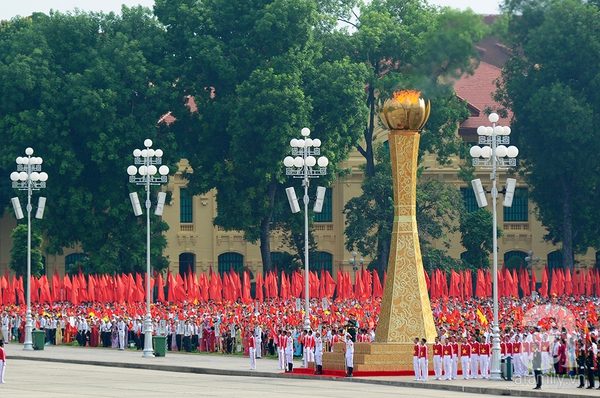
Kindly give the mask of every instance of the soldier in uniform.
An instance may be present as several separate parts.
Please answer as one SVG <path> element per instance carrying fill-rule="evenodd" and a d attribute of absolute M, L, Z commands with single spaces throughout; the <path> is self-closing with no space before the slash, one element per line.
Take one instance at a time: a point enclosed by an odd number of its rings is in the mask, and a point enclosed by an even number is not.
<path fill-rule="evenodd" d="M 356 340 L 356 330 L 358 326 L 358 323 L 356 319 L 356 315 L 353 313 L 349 313 L 349 318 L 346 325 L 346 332 L 351 335 L 352 341 L 353 342 L 357 341 Z"/>
<path fill-rule="evenodd" d="M 576 355 L 577 371 L 578 375 L 580 384 L 577 388 L 585 388 L 586 359 L 586 355 L 585 346 L 581 340 L 577 342 Z"/>
<path fill-rule="evenodd" d="M 535 389 L 541 389 L 542 383 L 542 355 L 539 349 L 537 343 L 534 347 L 533 358 L 532 363 L 536 385 Z"/>
<path fill-rule="evenodd" d="M 595 373 L 597 364 L 596 361 L 596 355 L 594 351 L 594 346 L 595 344 L 593 339 L 587 342 L 586 349 L 586 365 L 588 380 L 588 385 L 587 389 L 593 389 L 595 386 Z"/>

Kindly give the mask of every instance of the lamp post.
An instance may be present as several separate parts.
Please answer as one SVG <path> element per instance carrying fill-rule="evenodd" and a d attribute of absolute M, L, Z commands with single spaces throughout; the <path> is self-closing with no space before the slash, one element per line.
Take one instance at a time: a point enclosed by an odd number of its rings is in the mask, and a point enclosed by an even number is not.
<path fill-rule="evenodd" d="M 359 265 L 362 266 L 364 262 L 363 258 L 360 258 L 357 263 L 356 257 L 358 256 L 357 252 L 352 252 L 352 254 L 353 258 L 349 259 L 348 261 L 352 266 L 354 272 L 354 276 L 355 282 L 356 284 L 356 276 Z"/>
<path fill-rule="evenodd" d="M 154 357 L 152 345 L 152 331 L 150 277 L 150 210 L 151 206 L 150 193 L 150 186 L 166 183 L 169 169 L 166 165 L 162 165 L 162 159 L 163 151 L 160 149 L 152 149 L 152 140 L 146 139 L 144 142 L 145 149 L 136 149 L 133 151 L 134 161 L 134 165 L 130 165 L 127 169 L 129 176 L 129 182 L 144 186 L 146 191 L 146 223 L 147 231 L 146 244 L 147 248 L 146 257 L 146 282 L 147 304 L 147 311 L 144 323 L 144 342 L 143 357 Z M 137 193 L 131 193 L 130 196 L 134 210 L 134 214 L 138 216 L 142 214 L 141 208 L 137 197 Z M 154 214 L 161 215 L 165 199 L 164 192 L 160 192 L 159 195 L 157 208 Z M 161 165 L 158 169 L 155 165 Z M 161 175 L 156 177 L 157 172 Z"/>
<path fill-rule="evenodd" d="M 27 268 L 26 316 L 24 350 L 33 350 L 32 336 L 31 295 L 31 213 L 32 209 L 31 200 L 32 190 L 38 190 L 46 187 L 46 182 L 48 178 L 48 174 L 41 171 L 41 165 L 44 160 L 40 157 L 32 157 L 34 150 L 30 147 L 25 149 L 26 157 L 16 157 L 17 171 L 11 173 L 12 187 L 21 190 L 27 191 Z M 18 219 L 24 218 L 18 198 L 16 197 L 12 199 L 16 217 Z M 45 198 L 40 197 L 36 218 L 42 218 L 45 202 Z"/>
<path fill-rule="evenodd" d="M 309 254 L 308 211 L 310 178 L 317 178 L 322 175 L 326 175 L 328 160 L 325 156 L 320 156 L 320 152 L 321 140 L 317 138 L 313 139 L 309 138 L 310 132 L 308 128 L 301 129 L 302 139 L 292 139 L 290 142 L 292 156 L 287 156 L 284 160 L 284 164 L 286 168 L 286 175 L 290 175 L 296 178 L 301 178 L 304 189 L 303 204 L 304 202 L 304 224 L 305 246 L 304 250 L 305 266 L 305 313 L 304 330 L 310 330 L 309 281 Z M 296 196 L 293 188 L 287 188 L 286 191 L 293 213 L 299 212 L 299 208 Z M 319 186 L 317 192 L 317 197 L 314 208 L 315 212 L 321 212 L 325 192 L 325 188 Z M 315 156 L 319 156 L 318 160 Z M 318 164 L 318 168 L 314 167 Z"/>
<path fill-rule="evenodd" d="M 491 192 L 492 200 L 493 226 L 493 313 L 492 338 L 492 353 L 491 380 L 502 381 L 500 366 L 500 344 L 498 310 L 498 282 L 497 215 L 497 198 L 499 192 L 497 188 L 497 171 L 516 166 L 517 147 L 513 146 L 506 147 L 510 142 L 510 127 L 496 125 L 499 119 L 497 113 L 491 113 L 488 118 L 493 127 L 480 126 L 477 130 L 479 137 L 479 144 L 484 146 L 474 146 L 470 149 L 470 153 L 473 158 L 473 166 L 481 166 L 485 170 L 491 170 L 490 178 L 492 182 L 492 188 Z M 503 192 L 505 196 L 504 205 L 509 208 L 512 204 L 516 180 L 508 178 L 507 187 Z M 483 207 L 487 205 L 484 191 L 481 185 L 481 180 L 472 181 L 479 207 Z"/>

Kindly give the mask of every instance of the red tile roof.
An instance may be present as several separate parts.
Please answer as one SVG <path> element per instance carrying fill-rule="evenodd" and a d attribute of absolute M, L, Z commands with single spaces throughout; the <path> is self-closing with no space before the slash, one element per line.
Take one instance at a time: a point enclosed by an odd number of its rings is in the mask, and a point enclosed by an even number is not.
<path fill-rule="evenodd" d="M 492 97 L 493 93 L 496 89 L 494 81 L 501 75 L 501 69 L 485 62 L 481 62 L 479 66 L 475 71 L 474 75 L 465 75 L 460 80 L 455 83 L 455 91 L 460 98 L 468 102 L 471 115 L 468 119 L 461 123 L 461 133 L 472 133 L 481 125 L 487 126 L 491 125 L 488 119 L 488 115 L 484 113 L 485 109 L 489 107 L 493 109 L 499 109 L 501 105 L 494 101 Z M 506 118 L 501 118 L 498 123 L 501 125 L 509 125 L 511 114 Z"/>

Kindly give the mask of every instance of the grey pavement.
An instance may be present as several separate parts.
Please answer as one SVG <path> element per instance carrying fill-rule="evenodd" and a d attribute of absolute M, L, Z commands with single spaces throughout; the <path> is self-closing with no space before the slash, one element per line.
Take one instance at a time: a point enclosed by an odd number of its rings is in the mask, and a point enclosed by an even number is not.
<path fill-rule="evenodd" d="M 545 377 L 542 391 L 533 390 L 534 384 L 533 377 L 516 378 L 512 381 L 468 380 L 436 381 L 431 377 L 428 382 L 416 382 L 410 376 L 340 378 L 285 374 L 278 370 L 278 361 L 271 358 L 257 359 L 257 370 L 250 371 L 250 363 L 248 357 L 213 354 L 192 354 L 168 351 L 165 357 L 143 358 L 141 351 L 67 346 L 45 346 L 44 350 L 34 351 L 23 351 L 23 344 L 14 344 L 5 345 L 7 360 L 6 384 L 0 385 L 0 395 L 5 396 L 69 396 L 132 396 L 131 391 L 145 391 L 142 396 L 164 396 L 189 387 L 194 391 L 192 395 L 225 397 L 245 396 L 273 396 L 278 395 L 342 397 L 357 393 L 363 396 L 404 396 L 439 397 L 441 393 L 446 397 L 462 397 L 466 394 L 484 394 L 488 396 L 571 397 L 579 396 L 600 397 L 600 390 L 577 389 L 578 380 Z M 75 389 L 75 395 L 70 395 L 69 385 Z"/>

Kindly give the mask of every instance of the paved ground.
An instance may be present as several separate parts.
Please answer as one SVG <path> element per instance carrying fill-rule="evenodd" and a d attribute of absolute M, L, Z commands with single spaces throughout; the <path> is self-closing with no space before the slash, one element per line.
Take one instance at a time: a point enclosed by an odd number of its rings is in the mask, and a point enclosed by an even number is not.
<path fill-rule="evenodd" d="M 546 378 L 542 391 L 533 391 L 533 378 L 516 379 L 512 382 L 492 382 L 488 380 L 467 380 L 415 382 L 412 377 L 340 378 L 327 378 L 287 375 L 278 370 L 277 360 L 266 358 L 258 360 L 257 370 L 249 371 L 249 359 L 238 356 L 202 355 L 168 352 L 166 357 L 143 358 L 141 351 L 121 351 L 109 349 L 57 346 L 47 346 L 41 351 L 22 351 L 22 345 L 10 344 L 5 346 L 7 353 L 6 384 L 0 385 L 0 396 L 41 397 L 163 397 L 172 395 L 183 396 L 236 397 L 272 397 L 284 395 L 298 397 L 347 397 L 351 396 L 372 397 L 440 397 L 449 398 L 474 396 L 479 393 L 488 396 L 574 397 L 579 396 L 600 397 L 600 390 L 582 390 L 575 388 L 579 382 Z"/>

